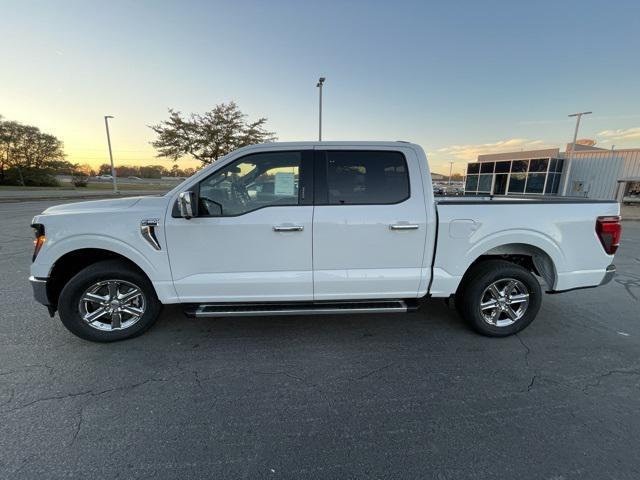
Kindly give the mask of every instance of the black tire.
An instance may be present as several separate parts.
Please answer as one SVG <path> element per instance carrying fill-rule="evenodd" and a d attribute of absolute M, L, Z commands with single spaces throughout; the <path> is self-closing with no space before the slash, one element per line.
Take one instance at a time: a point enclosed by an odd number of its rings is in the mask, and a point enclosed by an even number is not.
<path fill-rule="evenodd" d="M 528 326 L 535 318 L 541 306 L 542 292 L 540 284 L 534 275 L 526 269 L 516 264 L 502 260 L 489 260 L 478 263 L 465 277 L 456 294 L 456 308 L 464 320 L 468 322 L 473 329 L 484 335 L 494 337 L 503 337 L 515 334 Z M 480 306 L 485 290 L 495 283 L 504 279 L 514 279 L 522 283 L 528 291 L 528 304 L 522 316 L 511 324 L 503 326 L 492 325 L 483 317 Z"/>
<path fill-rule="evenodd" d="M 77 336 L 86 340 L 98 342 L 109 342 L 127 339 L 140 335 L 152 326 L 156 321 L 162 309 L 162 305 L 158 299 L 151 283 L 145 275 L 125 262 L 117 259 L 101 261 L 88 266 L 72 277 L 62 290 L 58 302 L 58 310 L 61 321 L 68 330 Z M 87 289 L 98 282 L 107 280 L 118 280 L 127 282 L 139 288 L 144 296 L 146 308 L 138 320 L 129 327 L 118 330 L 105 331 L 96 329 L 83 320 L 80 310 L 80 299 Z"/>

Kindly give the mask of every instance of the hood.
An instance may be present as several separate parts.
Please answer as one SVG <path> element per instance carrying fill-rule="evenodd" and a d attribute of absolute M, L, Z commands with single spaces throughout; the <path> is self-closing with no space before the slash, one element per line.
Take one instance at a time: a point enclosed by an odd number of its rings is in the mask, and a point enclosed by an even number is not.
<path fill-rule="evenodd" d="M 88 201 L 64 204 L 50 207 L 43 212 L 43 215 L 51 215 L 71 213 L 96 212 L 99 211 L 120 210 L 132 207 L 134 205 L 140 201 L 143 197 L 129 197 L 124 198 Z"/>

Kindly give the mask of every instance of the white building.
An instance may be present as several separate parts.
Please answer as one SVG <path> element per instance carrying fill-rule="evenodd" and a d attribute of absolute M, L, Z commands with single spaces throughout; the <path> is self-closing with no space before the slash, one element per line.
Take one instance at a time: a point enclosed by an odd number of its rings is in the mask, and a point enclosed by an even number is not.
<path fill-rule="evenodd" d="M 622 200 L 623 190 L 618 191 L 618 180 L 631 177 L 640 177 L 640 149 L 607 150 L 590 147 L 589 149 L 577 147 L 573 157 L 573 164 L 570 170 L 567 195 L 575 195 L 598 199 L 611 199 Z"/>
<path fill-rule="evenodd" d="M 561 195 L 571 143 L 565 152 L 560 152 L 559 148 L 483 155 L 478 155 L 478 162 L 468 163 L 465 187 L 465 194 L 522 195 Z M 634 190 L 635 186 L 630 184 L 623 188 L 618 188 L 618 180 L 640 177 L 640 148 L 632 149 L 610 150 L 577 144 L 572 161 L 566 195 L 599 199 L 616 199 L 621 201 L 625 191 Z"/>

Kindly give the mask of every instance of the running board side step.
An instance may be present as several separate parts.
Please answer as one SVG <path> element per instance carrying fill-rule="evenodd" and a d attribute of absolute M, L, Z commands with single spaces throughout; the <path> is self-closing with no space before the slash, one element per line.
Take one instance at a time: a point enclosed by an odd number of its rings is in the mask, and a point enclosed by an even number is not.
<path fill-rule="evenodd" d="M 412 311 L 416 308 L 409 305 L 403 300 L 373 300 L 369 301 L 327 302 L 304 303 L 300 302 L 284 303 L 252 303 L 236 304 L 226 303 L 191 305 L 185 308 L 185 314 L 197 318 L 216 317 L 265 316 L 296 315 L 348 314 L 361 313 L 400 313 Z"/>

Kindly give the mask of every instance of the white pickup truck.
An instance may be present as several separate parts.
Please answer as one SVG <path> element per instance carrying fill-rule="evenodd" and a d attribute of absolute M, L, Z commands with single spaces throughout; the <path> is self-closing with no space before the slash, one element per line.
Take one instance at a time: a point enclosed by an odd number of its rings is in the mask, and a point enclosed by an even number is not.
<path fill-rule="evenodd" d="M 532 322 L 540 307 L 542 294 L 602 285 L 614 276 L 613 258 L 621 235 L 619 205 L 613 201 L 537 197 L 483 197 L 434 198 L 427 158 L 419 146 L 404 142 L 310 142 L 306 143 L 272 143 L 241 148 L 205 168 L 165 195 L 82 202 L 50 207 L 32 220 L 36 236 L 30 279 L 36 300 L 47 306 L 52 317 L 57 310 L 64 325 L 77 336 L 94 341 L 113 341 L 140 335 L 156 321 L 163 304 L 183 304 L 186 314 L 202 317 L 397 312 L 415 310 L 426 297 L 454 298 L 458 312 L 480 333 L 494 337 L 514 334 Z"/>

